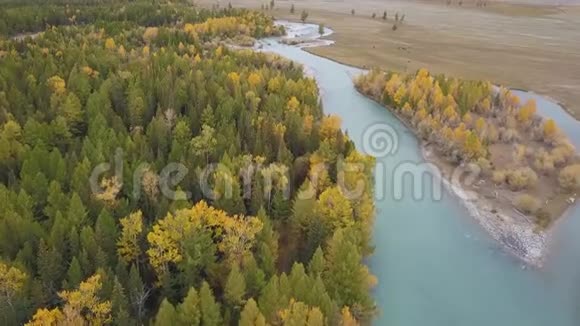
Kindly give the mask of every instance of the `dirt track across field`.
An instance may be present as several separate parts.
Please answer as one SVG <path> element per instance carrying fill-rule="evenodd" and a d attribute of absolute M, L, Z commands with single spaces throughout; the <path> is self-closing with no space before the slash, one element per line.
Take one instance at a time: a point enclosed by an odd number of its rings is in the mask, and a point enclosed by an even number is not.
<path fill-rule="evenodd" d="M 456 0 L 447 6 L 446 1 L 362 0 L 326 1 L 320 0 L 285 1 L 277 0 L 274 10 L 269 11 L 277 18 L 299 20 L 301 11 L 306 9 L 309 13 L 308 22 L 324 24 L 336 31 L 330 38 L 336 41 L 335 46 L 311 48 L 310 52 L 348 64 L 363 67 L 379 66 L 383 69 L 412 72 L 424 66 L 432 71 L 469 79 L 483 79 L 511 87 L 531 90 L 550 97 L 564 105 L 576 118 L 580 120 L 580 6 L 538 6 L 526 4 L 493 3 L 488 2 L 485 8 L 477 7 L 472 0 L 464 0 L 461 7 Z M 232 6 L 258 8 L 270 1 L 248 0 L 232 0 Z M 392 28 L 396 12 L 406 17 L 395 32 Z M 290 5 L 295 4 L 295 14 L 290 14 Z M 381 18 L 386 9 L 387 21 Z M 371 17 L 373 12 L 377 14 L 375 20 Z M 572 3 L 576 0 L 568 0 L 563 3 Z M 357 12 L 351 16 L 352 8 Z M 228 5 L 222 0 L 221 5 Z"/>

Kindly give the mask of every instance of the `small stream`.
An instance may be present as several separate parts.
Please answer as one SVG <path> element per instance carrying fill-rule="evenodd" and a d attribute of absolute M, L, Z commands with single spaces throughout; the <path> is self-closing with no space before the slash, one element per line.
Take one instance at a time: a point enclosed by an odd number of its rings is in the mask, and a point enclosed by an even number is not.
<path fill-rule="evenodd" d="M 376 159 L 382 170 L 376 179 L 376 190 L 381 189 L 385 195 L 376 200 L 377 213 L 374 232 L 375 253 L 367 261 L 380 282 L 373 292 L 381 312 L 374 325 L 419 326 L 488 326 L 493 325 L 520 326 L 580 326 L 580 238 L 577 233 L 580 228 L 580 205 L 570 211 L 568 217 L 562 220 L 554 230 L 552 250 L 544 268 L 540 270 L 530 269 L 508 254 L 469 216 L 465 208 L 450 194 L 446 193 L 439 200 L 430 192 L 428 183 L 422 200 L 413 200 L 411 179 L 404 183 L 405 196 L 398 200 L 391 189 L 393 171 L 399 164 L 415 164 L 421 169 L 423 162 L 418 141 L 389 111 L 361 95 L 354 88 L 352 78 L 362 71 L 307 53 L 298 47 L 283 45 L 275 39 L 261 41 L 263 51 L 274 52 L 304 65 L 317 81 L 320 89 L 325 113 L 339 115 L 342 119 L 344 128 L 360 150 L 364 149 L 362 136 L 367 128 L 379 122 L 388 123 L 394 130 L 398 138 L 398 152 Z M 580 144 L 580 129 L 577 122 L 556 105 L 533 93 L 517 92 L 524 99 L 536 97 L 540 113 L 553 117 L 570 136 L 576 145 Z M 303 34 L 315 35 L 319 27 L 315 25 L 287 24 L 292 32 L 299 30 Z"/>

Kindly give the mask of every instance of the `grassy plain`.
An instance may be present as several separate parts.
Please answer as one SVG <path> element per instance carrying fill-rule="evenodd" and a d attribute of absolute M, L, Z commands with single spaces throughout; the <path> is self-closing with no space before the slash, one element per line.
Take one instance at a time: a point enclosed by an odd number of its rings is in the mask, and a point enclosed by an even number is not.
<path fill-rule="evenodd" d="M 348 1 L 328 1 L 320 0 L 284 1 L 278 0 L 272 13 L 276 18 L 298 20 L 303 9 L 309 12 L 308 22 L 325 24 L 336 32 L 328 38 L 336 41 L 335 46 L 310 48 L 310 52 L 348 64 L 363 67 L 378 67 L 389 70 L 412 72 L 423 66 L 434 72 L 470 79 L 482 79 L 506 86 L 530 90 L 550 97 L 564 105 L 576 118 L 580 120 L 580 8 L 576 6 L 566 6 L 496 3 L 488 2 L 487 7 L 479 7 L 472 1 L 464 1 L 460 7 L 455 0 L 448 6 L 445 0 L 430 1 L 376 0 Z M 232 5 L 259 8 L 270 1 L 250 0 L 231 0 Z M 392 29 L 395 13 L 405 14 L 405 21 L 396 31 Z M 381 17 L 386 9 L 388 18 L 385 22 Z M 290 5 L 295 5 L 295 14 L 290 14 Z M 202 0 L 202 4 L 215 4 L 215 2 Z M 356 12 L 354 16 L 350 12 L 354 8 Z M 372 13 L 378 16 L 373 20 Z"/>

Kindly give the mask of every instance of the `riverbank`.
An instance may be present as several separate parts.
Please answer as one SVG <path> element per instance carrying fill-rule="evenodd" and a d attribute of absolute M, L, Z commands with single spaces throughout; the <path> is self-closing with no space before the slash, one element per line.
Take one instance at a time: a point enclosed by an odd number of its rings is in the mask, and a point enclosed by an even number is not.
<path fill-rule="evenodd" d="M 393 110 L 388 109 L 408 130 L 412 132 L 419 142 L 419 148 L 422 157 L 426 162 L 434 165 L 438 171 L 431 171 L 434 178 L 439 178 L 449 193 L 455 197 L 467 210 L 471 218 L 475 219 L 484 230 L 508 252 L 528 266 L 538 268 L 542 267 L 548 252 L 548 235 L 551 228 L 545 230 L 538 228 L 537 224 L 529 219 L 524 215 L 509 208 L 503 207 L 481 195 L 478 191 L 478 181 L 472 180 L 465 183 L 457 177 L 472 176 L 465 170 L 458 174 L 456 168 L 435 154 L 436 149 L 423 139 L 409 123 Z M 378 105 L 382 105 L 373 99 Z M 358 92 L 365 97 L 365 94 Z"/>
<path fill-rule="evenodd" d="M 567 194 L 561 193 L 552 186 L 546 189 L 539 186 L 532 193 L 538 194 L 544 192 L 541 203 L 544 211 L 549 213 L 547 220 L 541 219 L 537 216 L 527 215 L 515 208 L 514 200 L 523 192 L 509 190 L 495 184 L 491 179 L 488 171 L 486 176 L 478 165 L 462 164 L 458 166 L 439 153 L 441 149 L 421 135 L 415 127 L 397 111 L 380 103 L 370 95 L 357 88 L 360 94 L 369 98 L 393 114 L 406 128 L 412 132 L 419 141 L 420 151 L 424 160 L 428 163 L 434 165 L 436 170 L 431 174 L 435 178 L 440 178 L 450 194 L 457 198 L 475 220 L 499 243 L 509 252 L 528 265 L 535 267 L 542 267 L 548 253 L 549 235 L 555 224 L 567 213 L 577 200 L 577 194 Z M 546 185 L 546 180 L 540 180 L 539 184 Z M 579 161 L 577 156 L 572 162 Z"/>
<path fill-rule="evenodd" d="M 427 144 L 421 141 L 421 150 L 423 158 L 428 162 L 434 164 L 443 173 L 442 180 L 448 191 L 455 196 L 468 211 L 470 216 L 476 220 L 485 230 L 509 252 L 528 265 L 541 268 L 547 254 L 547 233 L 544 229 L 540 229 L 537 225 L 524 215 L 512 209 L 503 207 L 481 195 L 477 191 L 477 186 L 467 187 L 456 181 L 451 175 L 444 173 L 450 167 L 434 154 L 434 150 Z"/>

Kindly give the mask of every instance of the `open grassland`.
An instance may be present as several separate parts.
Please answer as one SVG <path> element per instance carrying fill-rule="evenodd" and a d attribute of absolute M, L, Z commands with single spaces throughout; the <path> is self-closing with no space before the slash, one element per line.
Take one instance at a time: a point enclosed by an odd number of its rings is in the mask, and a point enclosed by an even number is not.
<path fill-rule="evenodd" d="M 307 21 L 324 24 L 336 31 L 330 38 L 336 41 L 335 45 L 328 47 L 309 48 L 310 52 L 348 64 L 363 67 L 379 67 L 383 69 L 410 72 L 426 66 L 430 71 L 469 79 L 483 79 L 511 87 L 531 90 L 550 97 L 563 104 L 576 118 L 580 119 L 580 8 L 572 6 L 538 6 L 527 4 L 489 3 L 484 7 L 478 7 L 473 1 L 464 1 L 460 7 L 455 0 L 449 5 L 444 1 L 330 1 L 314 0 L 310 1 L 276 1 L 272 14 L 278 18 L 299 20 L 301 11 L 306 9 L 309 14 Z M 232 5 L 257 8 L 269 2 L 256 0 L 233 0 Z M 395 13 L 406 18 L 396 31 L 392 29 Z M 294 3 L 295 13 L 291 14 L 289 8 Z M 387 21 L 381 18 L 386 9 Z M 351 15 L 351 9 L 355 9 L 355 15 Z M 376 18 L 370 17 L 376 12 Z"/>

